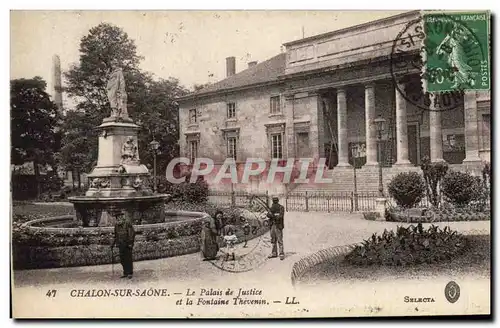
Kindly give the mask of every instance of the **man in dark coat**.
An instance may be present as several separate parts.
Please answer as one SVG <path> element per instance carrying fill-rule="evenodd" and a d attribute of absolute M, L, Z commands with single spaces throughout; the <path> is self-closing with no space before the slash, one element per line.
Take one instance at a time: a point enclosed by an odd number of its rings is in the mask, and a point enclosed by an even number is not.
<path fill-rule="evenodd" d="M 278 197 L 273 197 L 272 199 L 273 203 L 267 216 L 270 220 L 271 230 L 271 234 L 272 252 L 269 258 L 274 258 L 278 257 L 278 247 L 279 249 L 279 256 L 282 261 L 285 256 L 284 252 L 283 241 L 284 217 L 284 208 L 281 204 L 280 206 Z"/>
<path fill-rule="evenodd" d="M 120 278 L 127 278 L 131 279 L 133 275 L 133 267 L 132 252 L 135 239 L 135 231 L 131 222 L 124 217 L 123 213 L 119 213 L 116 217 L 116 221 L 114 229 L 114 239 L 113 243 L 111 247 L 118 246 L 119 250 L 120 261 L 123 268 L 123 274 Z"/>

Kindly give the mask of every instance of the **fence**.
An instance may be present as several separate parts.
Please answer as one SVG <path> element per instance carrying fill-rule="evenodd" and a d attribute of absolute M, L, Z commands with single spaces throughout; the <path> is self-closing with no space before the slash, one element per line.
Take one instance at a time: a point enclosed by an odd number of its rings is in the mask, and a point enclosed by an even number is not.
<path fill-rule="evenodd" d="M 228 192 L 210 191 L 208 195 L 208 200 L 209 202 L 218 206 L 225 207 L 233 206 L 234 207 L 245 207 L 249 205 L 250 197 L 255 196 L 267 201 L 270 206 L 270 197 L 268 193 L 264 193 L 252 194 L 244 192 Z"/>
<path fill-rule="evenodd" d="M 281 202 L 285 207 L 285 211 L 305 211 L 334 212 L 344 212 L 367 211 L 374 210 L 375 206 L 375 201 L 378 196 L 378 192 L 364 192 L 356 194 L 352 192 L 316 192 L 292 192 L 285 195 L 279 195 Z M 208 197 L 208 201 L 218 206 L 225 207 L 233 206 L 242 207 L 249 205 L 250 196 L 256 196 L 267 201 L 270 205 L 270 196 L 267 192 L 259 194 L 251 194 L 243 192 L 222 192 L 210 191 Z"/>
<path fill-rule="evenodd" d="M 307 211 L 334 212 L 344 212 L 367 211 L 374 210 L 378 196 L 378 192 L 362 192 L 358 193 L 348 192 L 316 192 L 292 192 L 285 196 L 285 207 L 287 211 Z"/>

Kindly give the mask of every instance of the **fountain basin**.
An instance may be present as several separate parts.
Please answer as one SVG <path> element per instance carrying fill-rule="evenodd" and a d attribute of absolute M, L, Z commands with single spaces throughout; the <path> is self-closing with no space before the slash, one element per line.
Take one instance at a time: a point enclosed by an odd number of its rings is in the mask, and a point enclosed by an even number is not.
<path fill-rule="evenodd" d="M 114 228 L 110 226 L 100 227 L 85 227 L 77 226 L 81 223 L 73 216 L 67 215 L 29 221 L 22 225 L 22 234 L 13 239 L 13 261 L 14 269 L 35 269 L 95 265 L 115 263 L 119 263 L 117 247 L 111 252 L 111 246 L 114 236 Z M 207 218 L 209 214 L 198 212 L 174 211 L 164 212 L 164 222 L 160 223 L 133 225 L 136 233 L 133 255 L 134 261 L 157 259 L 199 252 L 200 244 L 200 235 L 202 224 Z"/>
<path fill-rule="evenodd" d="M 120 197 L 102 197 L 82 196 L 68 197 L 69 202 L 73 203 L 75 210 L 77 219 L 81 222 L 83 227 L 98 227 L 114 226 L 116 213 L 121 213 L 135 225 L 161 223 L 165 221 L 164 203 L 171 197 L 167 194 L 154 194 L 154 195 Z"/>

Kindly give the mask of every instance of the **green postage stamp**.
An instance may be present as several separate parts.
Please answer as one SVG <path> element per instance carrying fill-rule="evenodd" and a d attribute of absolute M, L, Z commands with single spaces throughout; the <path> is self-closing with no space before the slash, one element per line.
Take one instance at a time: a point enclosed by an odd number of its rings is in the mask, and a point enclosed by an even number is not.
<path fill-rule="evenodd" d="M 427 92 L 439 92 L 469 90 L 490 90 L 490 62 L 489 49 L 490 35 L 489 31 L 490 13 L 486 12 L 463 12 L 457 13 L 423 12 L 424 31 L 426 35 L 423 52 L 424 56 L 423 75 L 424 87 Z"/>

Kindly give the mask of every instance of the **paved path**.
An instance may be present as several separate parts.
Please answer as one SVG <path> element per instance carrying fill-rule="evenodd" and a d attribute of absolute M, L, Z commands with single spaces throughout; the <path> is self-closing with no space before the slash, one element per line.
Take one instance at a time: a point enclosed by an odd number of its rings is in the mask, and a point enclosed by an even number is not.
<path fill-rule="evenodd" d="M 285 217 L 284 243 L 286 254 L 285 260 L 274 259 L 268 260 L 257 269 L 242 273 L 233 273 L 220 270 L 208 262 L 202 261 L 199 254 L 193 254 L 164 259 L 136 262 L 134 279 L 125 281 L 118 278 L 121 272 L 120 264 L 114 264 L 114 275 L 111 265 L 19 271 L 14 272 L 16 292 L 19 296 L 33 297 L 34 293 L 44 296 L 48 288 L 67 290 L 71 288 L 106 288 L 118 286 L 127 286 L 135 288 L 148 288 L 153 286 L 166 285 L 185 291 L 185 288 L 211 288 L 233 286 L 251 287 L 256 286 L 267 286 L 267 294 L 283 294 L 283 290 L 291 289 L 290 275 L 293 264 L 307 254 L 332 246 L 346 245 L 361 241 L 376 232 L 381 232 L 385 229 L 393 229 L 401 223 L 370 221 L 364 220 L 360 214 L 306 213 L 288 212 Z M 453 229 L 469 234 L 490 234 L 490 221 L 485 221 L 467 222 L 437 223 L 442 227 L 448 225 Z M 128 313 L 133 316 L 134 311 Z"/>

